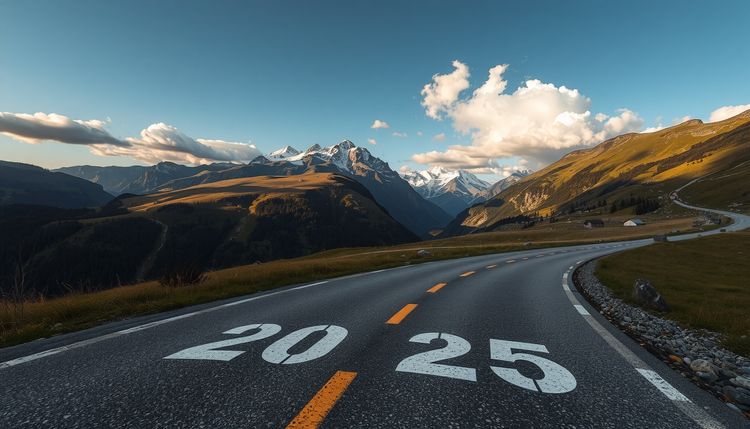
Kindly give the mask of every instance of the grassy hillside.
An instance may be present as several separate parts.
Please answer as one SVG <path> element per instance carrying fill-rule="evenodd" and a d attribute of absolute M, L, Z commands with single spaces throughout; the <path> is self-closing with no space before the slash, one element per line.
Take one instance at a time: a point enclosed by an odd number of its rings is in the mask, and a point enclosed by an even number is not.
<path fill-rule="evenodd" d="M 692 184 L 680 192 L 680 196 L 686 201 L 698 206 L 711 207 L 723 210 L 729 210 L 750 213 L 750 162 L 746 162 L 729 170 L 710 175 Z"/>
<path fill-rule="evenodd" d="M 739 353 L 750 356 L 750 318 L 747 313 L 750 306 L 750 288 L 747 283 L 750 276 L 750 232 L 729 233 L 680 242 L 655 244 L 647 247 L 630 250 L 604 258 L 599 262 L 596 272 L 597 277 L 622 299 L 634 305 L 631 294 L 633 285 L 637 278 L 648 278 L 670 305 L 671 311 L 661 316 L 672 319 L 692 328 L 703 328 L 726 334 L 725 345 Z"/>
<path fill-rule="evenodd" d="M 708 174 L 727 170 L 750 159 L 750 111 L 720 122 L 705 124 L 697 120 L 691 120 L 676 126 L 652 133 L 622 135 L 590 149 L 573 152 L 547 167 L 525 178 L 482 205 L 476 206 L 461 214 L 445 231 L 450 235 L 478 229 L 492 229 L 494 224 L 505 218 L 522 214 L 554 215 L 598 207 L 602 203 L 616 211 L 634 199 L 663 204 L 672 190 L 694 179 Z"/>
<path fill-rule="evenodd" d="M 26 211 L 11 205 L 1 212 L 8 214 L 0 219 L 0 230 L 9 232 L 9 238 L 0 242 L 0 255 L 5 255 L 0 264 L 0 292 L 6 292 L 13 288 L 16 271 L 23 269 L 25 296 L 50 296 L 105 289 L 146 279 L 153 279 L 185 270 L 204 270 L 306 255 L 332 248 L 387 245 L 416 241 L 417 237 L 389 216 L 362 185 L 346 177 L 326 172 L 284 177 L 255 177 L 216 182 L 178 190 L 161 192 L 144 196 L 124 196 L 100 211 L 71 213 L 30 208 Z"/>
<path fill-rule="evenodd" d="M 82 179 L 58 172 L 52 172 L 36 166 L 19 163 L 0 161 L 0 205 L 22 204 L 27 205 L 41 205 L 65 208 L 75 208 L 98 207 L 113 199 L 113 196 L 104 191 L 101 186 Z"/>

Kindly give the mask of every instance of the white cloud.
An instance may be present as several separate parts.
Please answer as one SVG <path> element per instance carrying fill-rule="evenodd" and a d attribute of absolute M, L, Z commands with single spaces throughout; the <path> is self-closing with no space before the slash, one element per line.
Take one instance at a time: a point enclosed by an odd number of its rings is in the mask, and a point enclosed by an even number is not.
<path fill-rule="evenodd" d="M 549 163 L 569 151 L 590 146 L 620 134 L 638 130 L 643 126 L 643 120 L 631 110 L 620 108 L 613 117 L 600 113 L 593 114 L 590 110 L 591 100 L 580 94 L 578 90 L 530 79 L 512 93 L 505 93 L 507 82 L 503 77 L 508 65 L 499 65 L 490 69 L 487 80 L 467 97 L 460 98 L 460 93 L 468 87 L 469 67 L 455 60 L 453 72 L 447 75 L 434 75 L 431 84 L 425 85 L 422 104 L 426 109 L 426 116 L 433 118 L 449 117 L 455 130 L 471 136 L 471 145 L 452 145 L 446 151 L 415 154 L 412 158 L 415 162 L 450 168 L 462 168 L 478 173 L 490 170 L 499 171 L 497 159 L 517 156 L 533 160 L 540 164 Z"/>
<path fill-rule="evenodd" d="M 709 122 L 716 122 L 724 120 L 730 118 L 750 109 L 750 104 L 746 104 L 744 105 L 730 105 L 721 107 L 711 112 L 709 119 Z"/>
<path fill-rule="evenodd" d="M 370 138 L 366 141 L 370 144 L 373 145 L 377 145 L 377 141 L 375 139 L 371 138 Z"/>
<path fill-rule="evenodd" d="M 104 128 L 106 121 L 96 120 L 73 120 L 65 116 L 54 113 L 48 114 L 40 112 L 33 114 L 0 112 L 0 132 L 13 138 L 27 143 L 34 144 L 47 140 L 54 140 L 62 143 L 87 145 L 101 143 L 119 146 L 128 146 L 127 142 L 116 138 L 109 134 Z"/>
<path fill-rule="evenodd" d="M 445 133 L 440 133 L 433 136 L 433 140 L 440 142 L 442 142 L 446 140 L 446 136 Z"/>
<path fill-rule="evenodd" d="M 390 128 L 390 126 L 387 122 L 377 119 L 372 123 L 371 128 L 374 129 L 385 129 Z"/>
<path fill-rule="evenodd" d="M 130 143 L 130 147 L 118 147 L 110 145 L 93 145 L 92 150 L 95 154 L 105 156 L 128 156 L 149 163 L 154 163 L 167 160 L 192 164 L 205 164 L 213 162 L 247 162 L 261 155 L 260 151 L 252 144 L 210 139 L 196 139 L 186 135 L 174 127 L 163 123 L 155 123 L 140 132 L 140 137 L 126 139 Z"/>
<path fill-rule="evenodd" d="M 59 114 L 36 113 L 32 115 L 20 113 L 0 113 L 0 132 L 23 142 L 34 144 L 44 141 L 53 141 L 70 144 L 87 145 L 94 154 L 102 156 L 126 156 L 149 163 L 157 163 L 163 161 L 172 161 L 193 164 L 203 164 L 217 161 L 224 162 L 247 162 L 260 155 L 260 151 L 252 144 L 232 142 L 212 139 L 195 139 L 164 123 L 156 123 L 141 131 L 139 138 L 116 139 L 103 128 L 107 122 L 99 120 L 74 120 Z"/>
<path fill-rule="evenodd" d="M 407 165 L 402 165 L 399 169 L 400 172 L 403 173 L 407 173 L 413 170 Z"/>
<path fill-rule="evenodd" d="M 416 134 L 417 136 L 421 137 L 423 136 L 423 132 L 421 131 L 417 131 Z"/>
<path fill-rule="evenodd" d="M 405 138 L 407 137 L 407 133 L 395 131 L 392 134 L 394 137 Z"/>
<path fill-rule="evenodd" d="M 427 116 L 437 120 L 441 118 L 440 112 L 449 107 L 456 102 L 460 93 L 469 87 L 469 70 L 467 66 L 459 61 L 455 60 L 452 64 L 455 70 L 449 74 L 443 75 L 437 74 L 433 75 L 432 82 L 424 86 L 421 92 L 423 99 L 421 104 L 425 107 Z"/>

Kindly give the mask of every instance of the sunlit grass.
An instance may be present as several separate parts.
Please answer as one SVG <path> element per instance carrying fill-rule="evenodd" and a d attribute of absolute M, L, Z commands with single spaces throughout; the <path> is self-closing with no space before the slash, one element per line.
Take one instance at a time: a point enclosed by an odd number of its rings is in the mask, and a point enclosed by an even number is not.
<path fill-rule="evenodd" d="M 750 259 L 750 232 L 724 234 L 682 242 L 662 243 L 617 254 L 601 260 L 596 271 L 597 276 L 619 297 L 631 304 L 635 305 L 631 295 L 633 284 L 637 278 L 647 278 L 665 298 L 672 309 L 663 315 L 688 327 L 709 329 L 726 335 L 725 345 L 736 352 L 750 356 Z"/>

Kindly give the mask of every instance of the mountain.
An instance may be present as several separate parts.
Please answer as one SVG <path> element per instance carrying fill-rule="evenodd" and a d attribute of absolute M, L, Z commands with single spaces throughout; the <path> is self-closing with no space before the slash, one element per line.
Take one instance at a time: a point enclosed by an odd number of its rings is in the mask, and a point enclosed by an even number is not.
<path fill-rule="evenodd" d="M 264 175 L 293 175 L 312 172 L 339 173 L 360 182 L 388 212 L 394 218 L 419 236 L 426 237 L 430 230 L 440 228 L 447 224 L 451 218 L 447 213 L 432 203 L 425 200 L 385 162 L 374 156 L 365 148 L 355 146 L 351 141 L 346 140 L 330 147 L 322 147 L 316 144 L 304 151 L 300 151 L 288 146 L 272 153 L 265 157 L 259 157 L 247 164 L 223 170 L 210 172 L 171 181 L 161 186 L 162 190 L 173 190 L 223 180 Z"/>
<path fill-rule="evenodd" d="M 515 172 L 510 176 L 499 181 L 492 185 L 478 178 L 474 175 L 464 170 L 450 170 L 440 167 L 434 167 L 428 170 L 416 171 L 409 171 L 402 173 L 402 177 L 421 195 L 426 199 L 434 203 L 452 216 L 456 216 L 462 211 L 475 204 L 485 201 L 524 177 L 531 173 L 527 171 Z"/>
<path fill-rule="evenodd" d="M 168 182 L 176 179 L 195 175 L 207 171 L 216 171 L 231 168 L 234 164 L 223 163 L 195 166 L 186 166 L 170 162 L 161 162 L 152 166 L 129 166 L 125 167 L 115 166 L 82 166 L 64 167 L 53 171 L 64 173 L 102 185 L 104 190 L 114 195 L 119 195 L 125 193 L 142 194 L 150 192 Z"/>
<path fill-rule="evenodd" d="M 480 195 L 489 188 L 490 184 L 463 170 L 448 170 L 441 167 L 434 167 L 428 170 L 416 171 L 408 171 L 401 174 L 404 179 L 421 195 L 441 208 L 449 214 L 454 216 L 473 204 L 484 200 Z"/>
<path fill-rule="evenodd" d="M 612 211 L 618 211 L 644 201 L 653 202 L 645 206 L 653 208 L 662 204 L 674 189 L 694 179 L 710 174 L 730 169 L 750 159 L 750 110 L 723 121 L 705 124 L 699 120 L 691 120 L 675 126 L 650 133 L 629 133 L 606 141 L 592 148 L 571 152 L 556 162 L 518 181 L 484 203 L 462 212 L 444 231 L 447 236 L 469 232 L 491 230 L 504 219 L 519 215 L 537 214 L 553 216 L 562 213 L 584 210 L 588 208 L 605 206 Z"/>
<path fill-rule="evenodd" d="M 62 173 L 49 171 L 33 165 L 4 161 L 0 161 L 0 205 L 21 204 L 43 205 L 66 208 L 77 208 L 102 206 L 114 197 L 109 194 L 100 186 L 85 180 Z"/>
<path fill-rule="evenodd" d="M 208 183 L 177 190 L 169 190 L 142 196 L 122 195 L 100 212 L 17 206 L 0 206 L 0 231 L 4 238 L 0 243 L 0 256 L 7 255 L 10 262 L 17 255 L 24 255 L 20 264 L 0 264 L 0 285 L 6 285 L 19 265 L 28 273 L 26 288 L 30 295 L 54 296 L 73 291 L 95 290 L 152 278 L 186 269 L 211 269 L 300 256 L 332 248 L 388 245 L 414 241 L 419 238 L 392 218 L 363 185 L 348 177 L 330 173 L 306 173 L 292 176 L 266 176 L 234 179 Z"/>
<path fill-rule="evenodd" d="M 480 194 L 480 195 L 484 200 L 488 200 L 521 180 L 532 173 L 530 170 L 520 170 L 512 173 L 507 177 L 498 181 Z"/>

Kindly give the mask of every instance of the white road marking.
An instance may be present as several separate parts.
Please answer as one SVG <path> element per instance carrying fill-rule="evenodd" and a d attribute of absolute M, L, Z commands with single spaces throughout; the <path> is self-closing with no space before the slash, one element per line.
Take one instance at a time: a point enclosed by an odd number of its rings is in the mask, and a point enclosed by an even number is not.
<path fill-rule="evenodd" d="M 656 387 L 668 398 L 673 401 L 677 401 L 690 402 L 690 400 L 666 381 L 657 373 L 654 371 L 649 369 L 635 368 L 639 373 Z"/>
<path fill-rule="evenodd" d="M 579 313 L 580 314 L 586 316 L 590 315 L 590 314 L 583 306 L 579 304 L 575 304 L 574 306 L 575 308 Z"/>

